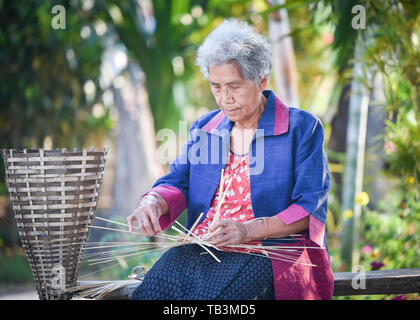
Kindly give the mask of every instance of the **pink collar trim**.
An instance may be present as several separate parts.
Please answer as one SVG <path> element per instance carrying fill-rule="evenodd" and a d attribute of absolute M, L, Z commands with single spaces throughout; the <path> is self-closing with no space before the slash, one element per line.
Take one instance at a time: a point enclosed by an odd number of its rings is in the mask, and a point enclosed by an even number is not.
<path fill-rule="evenodd" d="M 210 133 L 211 133 L 212 130 L 218 128 L 219 125 L 226 116 L 220 108 L 220 112 L 209 121 L 202 129 L 207 132 Z"/>
<path fill-rule="evenodd" d="M 279 135 L 287 132 L 288 131 L 289 123 L 289 109 L 276 95 L 275 97 L 275 119 L 274 130 L 273 135 Z"/>

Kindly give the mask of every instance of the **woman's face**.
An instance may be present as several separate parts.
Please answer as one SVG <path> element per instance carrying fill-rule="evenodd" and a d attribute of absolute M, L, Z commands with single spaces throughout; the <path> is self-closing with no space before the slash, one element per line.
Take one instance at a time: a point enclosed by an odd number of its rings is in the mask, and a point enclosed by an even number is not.
<path fill-rule="evenodd" d="M 249 120 L 256 116 L 261 107 L 261 94 L 267 85 L 268 79 L 264 78 L 258 85 L 252 81 L 244 79 L 238 66 L 234 63 L 226 63 L 209 68 L 209 79 L 212 92 L 218 105 L 227 117 L 232 121 L 241 123 Z"/>

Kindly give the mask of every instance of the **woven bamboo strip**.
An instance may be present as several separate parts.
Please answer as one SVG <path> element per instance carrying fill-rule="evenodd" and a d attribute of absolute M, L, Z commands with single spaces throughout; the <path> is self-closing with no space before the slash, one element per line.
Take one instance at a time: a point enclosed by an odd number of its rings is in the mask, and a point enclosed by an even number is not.
<path fill-rule="evenodd" d="M 89 203 L 69 204 L 54 204 L 48 205 L 48 209 L 59 209 L 78 208 L 85 208 L 96 207 L 97 203 L 95 202 L 89 202 Z M 21 208 L 19 209 L 33 210 L 37 210 L 46 209 L 44 205 L 23 205 L 19 207 Z"/>
<path fill-rule="evenodd" d="M 47 240 L 39 239 L 31 239 L 31 245 L 35 245 L 44 246 L 48 244 L 51 247 L 62 247 L 78 245 L 83 246 L 84 242 L 84 236 L 79 235 L 79 236 L 74 235 L 70 238 L 54 239 L 45 239 Z M 81 243 L 74 244 L 70 241 L 75 241 L 73 240 L 79 240 L 80 242 Z M 60 243 L 59 241 L 62 241 L 63 239 L 64 243 Z"/>
<path fill-rule="evenodd" d="M 76 229 L 72 227 L 67 230 L 63 229 L 63 230 L 54 231 L 50 231 L 52 227 L 51 226 L 50 227 L 48 222 L 44 222 L 44 230 L 37 230 L 27 231 L 27 235 L 30 236 L 36 236 L 34 237 L 40 236 L 44 236 L 48 239 L 48 236 L 63 236 L 68 235 L 66 236 L 72 235 L 76 233 L 84 233 L 88 231 L 87 227 L 79 229 Z M 38 238 L 35 240 L 39 240 Z"/>
<path fill-rule="evenodd" d="M 43 182 L 48 183 L 61 182 L 63 178 L 64 182 L 77 182 L 79 181 L 78 176 L 74 176 L 70 177 L 66 176 L 64 178 L 59 176 L 50 178 L 45 176 L 37 178 L 32 178 L 30 177 L 26 179 L 26 177 L 22 178 L 17 178 L 16 176 L 15 180 L 17 184 L 26 182 L 27 181 L 31 183 L 39 183 Z M 85 180 L 96 180 L 96 175 L 91 175 L 89 176 L 85 175 Z"/>
<path fill-rule="evenodd" d="M 101 172 L 100 170 L 94 171 L 90 169 L 83 174 L 75 172 L 62 172 L 46 173 L 40 174 L 36 172 L 37 173 L 32 173 L 28 172 L 28 178 L 32 179 L 33 178 L 37 178 L 41 179 L 48 178 L 60 178 L 60 177 L 62 173 L 66 174 L 67 177 L 78 177 L 83 176 L 88 177 L 95 178 L 96 175 Z M 26 173 L 21 173 L 11 172 L 13 173 L 5 172 L 10 175 L 10 177 L 16 178 L 20 178 L 25 177 Z"/>
<path fill-rule="evenodd" d="M 64 148 L 58 148 L 55 150 L 44 150 L 44 155 L 45 157 L 49 157 L 54 155 L 57 156 L 61 156 L 64 150 L 65 154 L 66 152 L 66 157 L 71 156 L 82 156 L 83 154 L 83 150 L 87 150 L 87 149 L 68 151 Z M 13 152 L 13 156 L 16 157 L 40 157 L 39 150 L 42 150 L 40 149 L 26 149 L 22 150 L 14 149 L 8 149 Z M 91 149 L 89 152 L 89 155 L 102 156 L 104 156 L 104 152 L 107 150 L 104 147 L 103 151 L 95 151 Z"/>
<path fill-rule="evenodd" d="M 63 220 L 65 218 L 61 218 L 62 221 L 56 222 L 49 222 L 47 227 L 45 224 L 45 222 L 41 222 L 23 223 L 19 223 L 18 226 L 39 227 L 45 227 L 49 229 L 49 228 L 54 227 L 60 227 L 69 226 L 74 227 L 74 222 L 72 221 L 67 221 L 67 222 Z"/>
<path fill-rule="evenodd" d="M 26 158 L 28 163 L 35 162 L 42 162 L 40 161 L 48 162 L 75 161 L 80 161 L 84 160 L 89 161 L 100 161 L 102 162 L 104 160 L 102 156 L 86 156 L 86 158 L 83 156 L 67 156 L 64 160 L 60 157 L 56 157 L 52 156 L 48 157 L 39 157 L 33 156 L 35 157 L 30 157 L 26 156 L 25 158 Z M 8 162 L 13 162 L 18 163 L 22 161 L 22 157 L 12 157 L 14 158 L 9 158 L 5 161 Z"/>
<path fill-rule="evenodd" d="M 15 215 L 16 217 L 24 219 L 27 215 L 29 217 L 32 213 L 31 214 L 31 210 L 22 210 L 20 213 Z M 42 215 L 44 211 L 42 210 L 33 210 L 35 211 L 34 215 L 40 214 Z M 67 214 L 77 210 L 77 208 L 73 208 L 71 209 L 67 209 L 66 212 Z M 84 208 L 84 214 L 88 216 L 89 212 L 87 208 Z M 60 211 L 58 210 L 50 210 L 55 214 L 56 214 Z"/>
<path fill-rule="evenodd" d="M 62 190 L 61 186 L 61 182 L 47 182 L 43 183 L 32 183 L 30 187 L 31 189 L 30 188 L 31 193 L 35 192 L 35 195 L 37 190 L 34 190 L 34 188 L 46 188 L 45 192 L 60 192 L 60 194 Z M 86 181 L 86 180 L 81 183 L 77 177 L 76 181 L 69 181 L 65 183 L 66 188 L 67 187 L 77 187 L 81 185 L 86 186 L 87 190 L 92 189 L 96 189 L 98 186 L 94 183 L 90 181 L 96 181 L 96 179 L 94 179 Z M 20 183 L 16 183 L 12 185 L 9 186 L 13 189 L 17 189 L 16 194 L 18 195 L 22 195 L 18 193 L 23 191 L 19 190 L 26 187 L 24 184 Z M 67 194 L 68 193 L 73 194 L 70 192 L 74 191 L 78 191 L 78 189 L 71 190 L 71 188 L 67 188 L 70 190 L 65 190 Z M 50 189 L 55 187 L 58 190 L 54 191 L 48 190 Z M 44 180 L 47 178 L 43 178 Z M 28 191 L 27 189 L 24 191 Z M 26 185 L 26 180 L 25 183 Z"/>
<path fill-rule="evenodd" d="M 87 167 L 87 164 L 82 165 L 78 165 L 78 167 L 72 168 L 67 166 L 67 164 L 61 163 L 57 168 L 38 169 L 31 168 L 28 166 L 22 167 L 13 170 L 13 173 L 9 166 L 6 168 L 9 170 L 8 173 L 12 173 L 17 175 L 22 174 L 56 174 L 67 173 L 65 174 L 72 173 L 81 173 L 79 172 L 84 166 L 87 171 L 92 173 L 101 171 L 105 166 L 101 164 L 92 165 L 88 165 L 91 167 Z M 43 173 L 40 172 L 43 171 Z"/>
<path fill-rule="evenodd" d="M 9 192 L 28 192 L 39 191 L 43 192 L 52 191 L 60 191 L 58 192 L 65 191 L 75 191 L 80 190 L 75 186 L 67 186 L 63 187 L 24 187 L 20 188 L 14 187 L 10 188 Z M 85 188 L 90 189 L 91 189 L 95 190 L 101 186 L 99 185 L 94 184 Z"/>
<path fill-rule="evenodd" d="M 38 173 L 38 170 L 49 170 L 53 172 L 58 171 L 62 172 L 69 169 L 76 169 L 97 168 L 101 168 L 102 166 L 94 164 L 71 165 L 66 164 L 42 166 L 43 161 L 40 161 L 41 165 L 31 165 L 33 166 L 28 165 L 24 166 L 24 165 L 20 166 L 14 165 L 15 166 L 10 166 L 9 165 L 8 170 L 12 170 L 12 169 L 16 170 L 15 174 L 20 172 L 25 173 L 32 173 L 30 172 Z"/>
<path fill-rule="evenodd" d="M 35 213 L 33 214 L 25 214 L 24 216 L 20 215 L 19 216 L 20 219 L 23 219 L 42 218 L 46 215 L 42 214 L 39 214 Z M 52 213 L 47 216 L 51 219 L 61 218 L 60 214 L 57 213 L 57 214 Z M 71 218 L 73 215 L 70 213 L 64 213 L 63 216 L 65 218 Z M 90 213 L 91 212 L 86 212 L 85 214 L 87 217 Z"/>
<path fill-rule="evenodd" d="M 47 198 L 50 200 L 57 201 L 70 200 L 74 200 L 78 197 L 77 196 L 76 194 L 72 195 L 68 195 L 64 194 L 65 195 L 59 195 L 57 196 L 51 195 Z M 21 202 L 22 201 L 34 201 L 41 200 L 41 198 L 44 202 L 48 202 L 45 198 L 46 197 L 46 193 L 45 193 L 41 196 L 32 196 L 34 195 L 20 197 Z M 93 193 L 89 193 L 88 192 L 87 197 L 95 197 L 99 195 L 97 191 Z M 14 199 L 16 198 L 12 196 L 9 198 Z"/>

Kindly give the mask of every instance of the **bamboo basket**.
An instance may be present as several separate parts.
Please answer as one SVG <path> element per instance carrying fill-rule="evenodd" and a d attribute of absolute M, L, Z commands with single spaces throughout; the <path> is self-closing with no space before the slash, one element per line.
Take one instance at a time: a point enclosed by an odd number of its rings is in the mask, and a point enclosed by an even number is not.
<path fill-rule="evenodd" d="M 65 149 L 47 150 L 42 149 L 28 150 L 2 149 L 5 166 L 6 179 L 11 201 L 23 247 L 29 262 L 36 285 L 37 292 L 41 300 L 71 299 L 72 294 L 62 290 L 76 284 L 77 276 L 82 253 L 96 209 L 103 177 L 108 148 L 95 152 L 92 147 L 91 151 L 74 149 L 70 152 Z"/>

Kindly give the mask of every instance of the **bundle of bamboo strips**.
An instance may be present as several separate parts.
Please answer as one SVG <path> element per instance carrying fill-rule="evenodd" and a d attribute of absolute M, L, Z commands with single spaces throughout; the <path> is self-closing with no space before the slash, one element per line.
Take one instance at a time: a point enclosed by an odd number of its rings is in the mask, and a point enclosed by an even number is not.
<path fill-rule="evenodd" d="M 105 281 L 99 281 L 91 284 L 67 288 L 66 291 L 74 294 L 79 299 L 87 298 L 100 300 L 101 299 L 113 291 L 135 284 L 140 284 L 141 282 L 134 280 L 122 280 L 118 281 L 111 281 L 113 282 Z"/>
<path fill-rule="evenodd" d="M 218 262 L 222 262 L 211 249 L 222 250 L 193 235 L 183 226 L 177 222 L 178 228 L 172 225 L 172 229 L 180 234 L 175 236 L 169 235 L 158 235 L 163 240 L 154 243 L 148 242 L 143 243 L 131 242 L 118 242 L 92 243 L 84 248 L 87 252 L 92 249 L 103 249 L 103 251 L 91 254 L 85 254 L 83 258 L 87 258 L 90 265 L 104 264 L 117 261 L 120 259 L 127 259 L 126 262 L 136 259 L 141 255 L 155 251 L 160 251 L 169 249 L 173 247 L 195 243 L 199 245 Z M 275 244 L 266 246 L 241 244 L 228 246 L 229 251 L 234 252 L 244 252 L 238 250 L 243 249 L 250 249 L 254 252 L 248 252 L 247 254 L 262 256 L 276 260 L 314 266 L 310 262 L 300 258 L 300 251 L 303 249 L 319 249 L 319 247 L 303 247 L 280 245 Z M 147 271 L 140 277 L 131 277 L 133 280 L 123 280 L 99 282 L 86 286 L 77 286 L 69 288 L 65 291 L 72 292 L 78 298 L 86 298 L 101 299 L 106 295 L 114 291 L 136 283 L 139 285 Z M 119 262 L 78 278 L 84 278 L 100 271 L 120 265 Z M 98 219 L 119 224 L 121 223 L 99 217 L 95 217 Z M 105 229 L 120 232 L 125 232 L 125 230 L 107 228 Z M 105 227 L 91 226 L 91 228 L 103 228 Z M 120 249 L 114 249 L 122 246 L 126 248 Z M 184 228 L 184 231 L 179 230 Z M 183 232 L 188 231 L 188 233 Z"/>
<path fill-rule="evenodd" d="M 190 244 L 196 244 L 200 246 L 218 262 L 221 262 L 217 255 L 217 251 L 223 250 L 211 244 L 209 240 L 213 236 L 215 231 L 211 234 L 206 234 L 200 237 L 196 236 L 192 232 L 200 221 L 204 213 L 202 212 L 189 230 L 177 221 L 175 221 L 176 226 L 170 227 L 178 234 L 172 235 L 163 233 L 153 236 L 159 240 L 158 242 L 146 242 L 142 241 L 138 242 L 116 242 L 88 243 L 84 249 L 85 251 L 94 250 L 101 250 L 98 252 L 84 254 L 83 258 L 91 265 L 98 265 L 118 261 L 124 258 L 126 262 L 136 259 L 141 255 L 157 251 L 167 250 L 174 247 Z M 257 244 L 241 244 L 229 245 L 224 248 L 229 251 L 261 256 L 276 260 L 292 263 L 314 266 L 311 262 L 300 256 L 303 249 L 323 249 L 319 247 L 306 247 L 291 245 L 279 244 L 273 239 L 264 242 L 264 246 Z M 83 286 L 68 288 L 69 292 L 73 292 L 79 297 L 86 297 L 100 299 L 110 292 L 124 287 L 133 283 L 132 281 L 137 281 L 139 285 L 142 281 L 142 277 L 135 280 L 126 280 L 110 282 L 100 282 L 87 286 Z M 229 181 L 224 191 L 224 172 L 223 169 L 219 189 L 219 200 L 217 206 L 215 215 L 212 224 L 220 219 L 220 209 L 229 189 L 233 179 Z M 136 231 L 130 232 L 127 224 L 96 216 L 94 219 L 125 227 L 124 230 L 107 227 L 93 225 L 89 227 L 99 229 L 118 232 L 141 235 L 141 233 Z M 119 262 L 78 278 L 84 278 L 100 271 L 119 265 Z M 295 238 L 300 236 L 300 234 L 293 234 L 294 238 L 283 238 L 280 240 L 303 240 L 303 238 Z M 243 251 L 248 248 L 248 252 Z"/>

